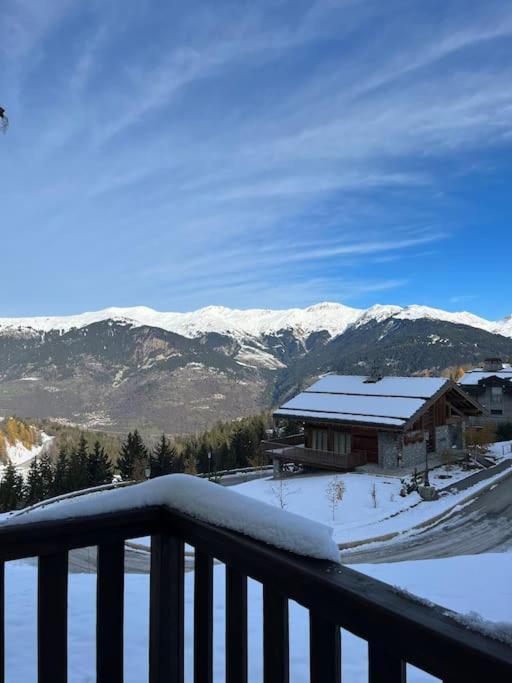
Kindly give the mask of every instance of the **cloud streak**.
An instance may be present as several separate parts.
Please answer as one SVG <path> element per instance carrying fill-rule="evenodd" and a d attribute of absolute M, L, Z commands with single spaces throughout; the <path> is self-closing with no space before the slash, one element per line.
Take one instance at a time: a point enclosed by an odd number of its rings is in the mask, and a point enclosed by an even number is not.
<path fill-rule="evenodd" d="M 512 126 L 512 60 L 507 44 L 512 32 L 512 11 L 508 3 L 491 0 L 468 13 L 464 2 L 423 4 L 366 2 L 261 3 L 240 9 L 229 3 L 141 3 L 128 9 L 122 2 L 77 4 L 62 0 L 49 0 L 44 11 L 28 1 L 7 0 L 0 21 L 0 50 L 6 67 L 0 75 L 1 96 L 7 100 L 13 125 L 1 146 L 11 163 L 3 187 L 3 212 L 12 227 L 12 242 L 32 234 L 40 254 L 29 258 L 35 281 L 44 281 L 40 296 L 56 302 L 63 296 L 60 284 L 79 254 L 98 270 L 98 287 L 93 292 L 76 279 L 82 297 L 93 296 L 89 308 L 110 304 L 124 297 L 168 309 L 208 304 L 210 296 L 225 297 L 217 303 L 272 305 L 278 291 L 281 304 L 316 296 L 361 298 L 416 282 L 423 267 L 409 265 L 416 253 L 431 264 L 472 218 L 461 220 L 464 203 L 455 189 L 495 164 L 499 150 L 510 147 Z M 41 263 L 53 258 L 54 247 L 62 270 L 49 279 Z M 7 286 L 16 274 L 8 268 L 3 276 Z"/>

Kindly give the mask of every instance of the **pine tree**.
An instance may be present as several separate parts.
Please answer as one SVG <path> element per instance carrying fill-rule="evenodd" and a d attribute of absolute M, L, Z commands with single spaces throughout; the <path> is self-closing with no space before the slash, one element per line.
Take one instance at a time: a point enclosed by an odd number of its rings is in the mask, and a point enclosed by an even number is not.
<path fill-rule="evenodd" d="M 138 431 L 136 429 L 133 433 L 129 432 L 121 447 L 120 455 L 117 462 L 117 466 L 121 475 L 122 479 L 126 480 L 133 479 L 143 479 L 145 475 L 144 471 L 149 462 L 148 451 Z"/>
<path fill-rule="evenodd" d="M 39 465 L 36 458 L 34 458 L 31 463 L 24 491 L 24 501 L 25 505 L 32 505 L 42 500 L 44 495 L 44 487 Z"/>
<path fill-rule="evenodd" d="M 68 492 L 70 490 L 68 486 L 68 454 L 66 446 L 62 446 L 59 451 L 54 471 L 53 492 L 53 496 L 58 496 Z"/>
<path fill-rule="evenodd" d="M 98 441 L 96 441 L 90 454 L 89 454 L 87 463 L 90 485 L 95 486 L 112 482 L 113 474 L 113 469 L 110 461 L 104 449 Z"/>
<path fill-rule="evenodd" d="M 7 512 L 15 509 L 21 504 L 23 495 L 23 480 L 21 475 L 16 470 L 12 462 L 9 462 L 4 472 L 4 475 L 0 484 L 0 512 Z"/>
<path fill-rule="evenodd" d="M 233 435 L 231 442 L 231 450 L 235 458 L 236 466 L 241 467 L 248 467 L 248 460 L 255 452 L 255 439 L 251 429 L 249 426 L 240 426 Z"/>
<path fill-rule="evenodd" d="M 77 447 L 72 449 L 69 460 L 68 467 L 68 472 L 67 483 L 69 491 L 81 490 L 90 486 L 90 481 L 88 469 L 88 460 L 89 454 L 87 441 L 82 433 Z"/>
<path fill-rule="evenodd" d="M 54 487 L 54 473 L 50 457 L 47 453 L 44 453 L 39 460 L 39 471 L 41 479 L 43 492 L 43 499 L 51 497 L 53 495 Z"/>
<path fill-rule="evenodd" d="M 170 442 L 163 433 L 160 440 L 156 445 L 150 458 L 150 464 L 151 478 L 177 472 L 182 472 L 184 468 L 183 458 L 177 455 L 176 449 L 170 445 Z"/>

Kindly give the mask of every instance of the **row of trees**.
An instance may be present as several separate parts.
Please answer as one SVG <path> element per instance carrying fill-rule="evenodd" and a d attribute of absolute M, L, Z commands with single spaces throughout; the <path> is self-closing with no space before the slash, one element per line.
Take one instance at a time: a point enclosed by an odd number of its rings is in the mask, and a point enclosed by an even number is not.
<path fill-rule="evenodd" d="M 151 453 L 148 449 L 138 431 L 136 429 L 133 433 L 129 433 L 126 439 L 122 444 L 117 464 L 118 472 L 124 480 L 141 480 L 184 471 L 184 459 L 176 450 L 167 437 L 163 434 Z"/>
<path fill-rule="evenodd" d="M 46 499 L 74 491 L 111 482 L 113 478 L 114 470 L 111 462 L 102 446 L 96 441 L 90 451 L 86 438 L 82 435 L 77 446 L 69 450 L 64 446 L 59 450 L 56 460 L 52 461 L 48 452 L 32 461 L 25 481 L 12 463 L 8 463 L 0 484 L 0 510 L 3 512 L 31 505 Z"/>
<path fill-rule="evenodd" d="M 261 441 L 266 438 L 270 422 L 269 415 L 264 414 L 227 422 L 217 422 L 213 427 L 198 434 L 176 438 L 176 448 L 183 458 L 187 471 L 206 473 L 210 471 L 223 470 L 267 464 L 261 458 L 259 446 Z"/>
<path fill-rule="evenodd" d="M 143 480 L 177 472 L 202 473 L 212 471 L 265 464 L 259 455 L 259 443 L 266 435 L 268 416 L 257 416 L 230 422 L 219 422 L 212 428 L 196 435 L 180 437 L 171 441 L 163 434 L 153 448 L 149 449 L 138 431 L 130 432 L 121 444 L 114 464 L 99 440 L 95 440 L 91 449 L 84 434 L 80 435 L 76 444 L 62 443 L 53 459 L 48 452 L 33 460 L 25 480 L 11 462 L 7 465 L 0 483 L 0 511 L 4 512 L 34 504 L 51 497 L 112 482 L 116 472 L 124 480 Z"/>

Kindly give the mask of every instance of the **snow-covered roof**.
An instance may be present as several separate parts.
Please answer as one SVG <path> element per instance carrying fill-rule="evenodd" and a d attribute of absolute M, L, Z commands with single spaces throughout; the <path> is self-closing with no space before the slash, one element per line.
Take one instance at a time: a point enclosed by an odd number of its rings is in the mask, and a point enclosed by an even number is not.
<path fill-rule="evenodd" d="M 477 385 L 480 380 L 489 378 L 490 377 L 498 377 L 496 378 L 512 381 L 512 368 L 504 368 L 499 371 L 485 371 L 481 369 L 476 369 L 468 372 L 458 381 L 462 385 Z"/>
<path fill-rule="evenodd" d="M 274 413 L 276 417 L 290 417 L 324 419 L 330 421 L 344 421 L 403 427 L 425 404 L 428 400 L 450 382 L 444 378 L 420 377 L 387 377 L 375 382 L 368 382 L 366 376 L 344 375 L 327 375 L 319 380 L 306 390 L 287 402 Z"/>

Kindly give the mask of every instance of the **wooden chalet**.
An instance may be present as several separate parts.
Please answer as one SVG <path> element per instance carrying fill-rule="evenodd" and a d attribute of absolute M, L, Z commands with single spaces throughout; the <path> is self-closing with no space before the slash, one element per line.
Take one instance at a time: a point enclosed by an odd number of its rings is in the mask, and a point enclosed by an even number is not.
<path fill-rule="evenodd" d="M 293 420 L 301 433 L 295 436 L 280 438 L 262 443 L 263 450 L 277 463 L 293 462 L 316 467 L 340 470 L 347 470 L 369 462 L 388 468 L 417 465 L 424 463 L 427 452 L 442 454 L 447 451 L 462 450 L 465 446 L 465 423 L 470 416 L 479 416 L 485 412 L 480 404 L 449 379 L 432 377 L 371 377 L 331 374 L 324 377 L 274 411 L 275 420 Z"/>

